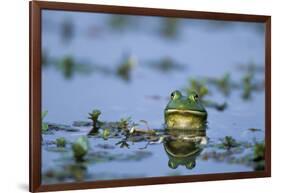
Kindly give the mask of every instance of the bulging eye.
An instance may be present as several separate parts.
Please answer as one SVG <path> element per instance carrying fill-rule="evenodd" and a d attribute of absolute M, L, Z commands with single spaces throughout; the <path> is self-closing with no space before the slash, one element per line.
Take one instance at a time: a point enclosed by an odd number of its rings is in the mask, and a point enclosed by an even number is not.
<path fill-rule="evenodd" d="M 175 93 L 173 91 L 171 94 L 171 99 L 173 99 L 175 95 Z"/>
<path fill-rule="evenodd" d="M 198 100 L 199 98 L 198 94 L 195 94 L 194 97 L 195 100 Z"/>
<path fill-rule="evenodd" d="M 175 90 L 177 91 L 173 91 L 171 94 L 171 99 L 174 100 L 178 99 L 182 96 L 180 92 L 181 91 Z"/>

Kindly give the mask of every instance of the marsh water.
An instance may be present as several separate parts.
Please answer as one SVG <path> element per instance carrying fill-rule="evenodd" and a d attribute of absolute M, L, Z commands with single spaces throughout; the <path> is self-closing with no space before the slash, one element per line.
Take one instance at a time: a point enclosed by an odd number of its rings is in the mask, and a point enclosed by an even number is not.
<path fill-rule="evenodd" d="M 79 181 L 89 181 L 147 177 L 252 171 L 256 169 L 254 161 L 255 145 L 264 142 L 265 109 L 263 84 L 264 80 L 264 24 L 241 22 L 230 22 L 188 19 L 172 19 L 143 16 L 125 16 L 106 14 L 87 13 L 44 10 L 42 16 L 42 55 L 43 59 L 42 76 L 42 111 L 49 111 L 42 122 L 49 124 L 48 132 L 42 132 L 42 183 L 55 183 Z M 224 109 L 206 105 L 208 116 L 206 132 L 203 136 L 206 142 L 201 144 L 199 152 L 184 159 L 193 159 L 192 167 L 187 167 L 184 160 L 179 160 L 176 168 L 169 165 L 169 159 L 173 159 L 167 152 L 163 142 L 148 144 L 147 140 L 128 141 L 128 146 L 119 147 L 122 136 L 111 137 L 105 139 L 99 135 L 87 135 L 93 129 L 89 122 L 88 115 L 93 109 L 98 109 L 102 112 L 98 119 L 105 123 L 116 122 L 129 117 L 130 123 L 138 124 L 137 128 L 158 130 L 160 135 L 165 135 L 164 116 L 164 109 L 173 90 L 180 90 L 187 96 L 186 90 L 191 86 L 191 80 L 203 81 L 209 92 L 204 98 L 216 104 L 227 104 Z M 89 137 L 90 149 L 83 163 L 74 160 L 71 145 L 77 138 L 85 135 Z M 64 137 L 67 141 L 65 148 L 59 148 L 54 144 L 58 137 Z M 227 135 L 236 141 L 234 147 L 225 147 L 224 139 Z M 208 84 L 214 80 L 221 80 L 227 76 L 227 84 Z M 250 73 L 250 87 L 245 78 Z M 228 92 L 222 92 L 226 87 Z"/>

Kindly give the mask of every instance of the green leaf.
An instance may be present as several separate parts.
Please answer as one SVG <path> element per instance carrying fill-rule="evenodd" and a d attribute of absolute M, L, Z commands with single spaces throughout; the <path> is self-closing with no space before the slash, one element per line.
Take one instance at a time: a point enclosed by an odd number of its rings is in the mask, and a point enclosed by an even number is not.
<path fill-rule="evenodd" d="M 85 136 L 80 136 L 74 143 L 72 146 L 72 148 L 73 154 L 76 160 L 79 161 L 83 161 L 84 156 L 88 153 L 89 147 L 89 142 L 87 137 Z"/>
<path fill-rule="evenodd" d="M 48 124 L 46 123 L 42 123 L 42 128 L 41 128 L 43 132 L 49 131 L 48 130 Z"/>
<path fill-rule="evenodd" d="M 42 121 L 47 115 L 48 113 L 47 109 L 45 112 L 44 110 L 41 114 Z"/>
<path fill-rule="evenodd" d="M 56 139 L 56 143 L 57 147 L 65 147 L 66 145 L 66 141 L 64 137 L 61 137 Z"/>

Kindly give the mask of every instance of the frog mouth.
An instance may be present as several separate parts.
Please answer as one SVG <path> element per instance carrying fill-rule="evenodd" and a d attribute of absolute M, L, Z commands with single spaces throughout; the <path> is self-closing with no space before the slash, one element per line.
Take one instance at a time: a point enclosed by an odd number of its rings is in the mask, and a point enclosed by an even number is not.
<path fill-rule="evenodd" d="M 204 116 L 206 115 L 206 112 L 202 111 L 191 110 L 175 109 L 167 109 L 166 112 L 170 114 L 176 113 L 185 114 L 191 114 L 195 115 Z"/>

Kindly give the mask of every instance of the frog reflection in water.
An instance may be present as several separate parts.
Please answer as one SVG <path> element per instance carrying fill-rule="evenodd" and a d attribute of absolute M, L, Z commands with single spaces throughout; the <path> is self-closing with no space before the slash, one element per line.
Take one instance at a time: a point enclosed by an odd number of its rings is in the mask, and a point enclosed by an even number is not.
<path fill-rule="evenodd" d="M 171 93 L 171 98 L 165 109 L 164 113 L 165 117 L 165 123 L 167 127 L 167 129 L 185 129 L 183 130 L 192 129 L 190 130 L 197 129 L 204 129 L 206 124 L 207 116 L 207 112 L 204 107 L 201 103 L 199 98 L 197 94 L 195 92 L 191 93 L 186 97 L 182 95 L 180 91 L 175 91 Z"/>
<path fill-rule="evenodd" d="M 164 148 L 169 158 L 168 165 L 171 169 L 176 169 L 179 165 L 183 165 L 184 166 L 188 169 L 193 169 L 196 165 L 196 160 L 197 156 L 199 156 L 203 149 L 203 145 L 207 144 L 207 139 L 206 135 L 205 130 L 178 130 L 172 129 L 174 130 L 168 130 L 168 133 L 171 137 L 164 142 Z"/>

